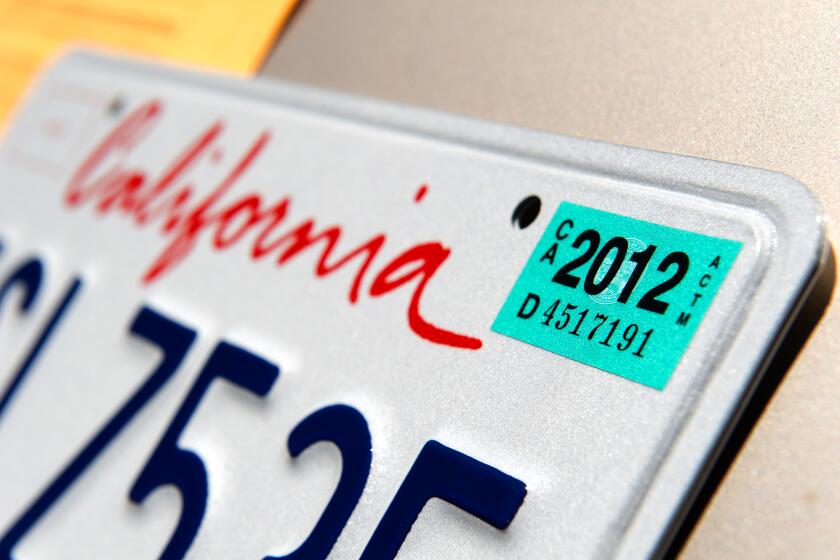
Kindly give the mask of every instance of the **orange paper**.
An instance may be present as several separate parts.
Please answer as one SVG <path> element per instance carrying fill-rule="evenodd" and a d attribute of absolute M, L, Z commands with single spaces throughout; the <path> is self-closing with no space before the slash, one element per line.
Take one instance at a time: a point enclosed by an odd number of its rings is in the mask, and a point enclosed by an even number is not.
<path fill-rule="evenodd" d="M 116 48 L 148 56 L 241 73 L 253 73 L 258 69 L 297 0 L 154 0 L 132 1 L 106 0 L 0 0 L 0 121 L 5 117 L 34 73 L 53 53 L 69 44 L 82 43 Z"/>

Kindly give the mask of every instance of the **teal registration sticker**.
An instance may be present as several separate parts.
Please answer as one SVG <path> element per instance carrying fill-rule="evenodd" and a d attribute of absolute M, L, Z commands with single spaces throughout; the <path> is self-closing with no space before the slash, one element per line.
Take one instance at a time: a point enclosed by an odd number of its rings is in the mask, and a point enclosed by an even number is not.
<path fill-rule="evenodd" d="M 493 331 L 659 390 L 664 388 L 678 364 L 741 248 L 741 243 L 682 230 L 569 203 L 562 203 L 529 259 L 492 326 Z"/>

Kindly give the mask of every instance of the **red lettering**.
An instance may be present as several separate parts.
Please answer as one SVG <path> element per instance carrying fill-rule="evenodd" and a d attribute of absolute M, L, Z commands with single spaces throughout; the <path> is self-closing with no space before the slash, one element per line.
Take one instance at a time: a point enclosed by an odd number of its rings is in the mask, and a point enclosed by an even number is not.
<path fill-rule="evenodd" d="M 147 136 L 160 117 L 161 107 L 159 101 L 153 100 L 140 106 L 127 116 L 93 151 L 83 162 L 71 179 L 65 195 L 65 200 L 71 207 L 82 203 L 95 194 L 103 185 L 102 181 L 90 180 L 93 174 L 110 155 L 128 152 Z M 103 184 L 110 184 L 113 179 Z"/>
<path fill-rule="evenodd" d="M 220 213 L 217 219 L 217 227 L 213 242 L 214 246 L 219 249 L 224 249 L 236 243 L 250 228 L 261 220 L 264 215 L 260 211 L 261 198 L 257 195 L 249 195 L 236 202 Z M 231 223 L 236 227 L 239 219 L 239 225 L 230 233 Z M 239 218 L 238 214 L 243 214 L 243 218 Z"/>
<path fill-rule="evenodd" d="M 251 250 L 251 258 L 257 260 L 273 251 L 283 243 L 282 238 L 273 242 L 267 242 L 266 240 L 280 224 L 284 221 L 287 214 L 290 203 L 289 198 L 283 198 L 269 210 L 266 214 L 271 216 L 271 219 L 256 238 Z"/>
<path fill-rule="evenodd" d="M 115 206 L 121 210 L 130 211 L 134 202 L 136 193 L 138 192 L 144 183 L 146 177 L 141 173 L 124 171 L 115 169 L 106 173 L 102 178 L 99 183 L 102 193 L 96 208 L 100 213 L 105 213 Z"/>
<path fill-rule="evenodd" d="M 217 161 L 218 148 L 213 147 L 224 128 L 221 122 L 213 123 L 175 157 L 156 180 L 151 180 L 144 170 L 125 168 L 121 163 L 153 129 L 163 111 L 159 102 L 151 100 L 130 113 L 86 158 L 71 179 L 65 194 L 65 203 L 73 208 L 93 199 L 95 211 L 102 214 L 118 211 L 128 215 L 139 228 L 157 221 L 161 223 L 160 231 L 169 242 L 142 277 L 143 283 L 151 283 L 187 259 L 204 229 L 213 228 L 212 245 L 217 251 L 233 247 L 251 233 L 256 233 L 250 246 L 250 257 L 257 261 L 271 254 L 279 267 L 311 249 L 319 247 L 314 271 L 315 277 L 325 277 L 353 262 L 358 265 L 348 292 L 348 301 L 354 305 L 360 297 L 365 277 L 386 242 L 386 235 L 380 232 L 341 255 L 335 255 L 342 236 L 342 226 L 334 225 L 318 230 L 314 218 L 307 218 L 283 232 L 277 231 L 285 222 L 291 206 L 291 197 L 285 196 L 268 206 L 257 193 L 243 195 L 223 204 L 223 199 L 257 159 L 270 140 L 269 132 L 261 133 L 219 184 L 201 199 L 196 199 L 200 189 L 186 181 L 190 172 L 207 154 L 211 154 L 211 164 Z M 389 262 L 375 277 L 369 289 L 369 297 L 380 297 L 411 282 L 415 283 L 407 314 L 409 327 L 419 336 L 431 342 L 459 348 L 478 349 L 482 346 L 481 340 L 438 327 L 423 317 L 420 310 L 421 300 L 429 282 L 448 257 L 451 251 L 438 242 L 425 242 L 409 248 Z M 415 201 L 420 202 L 428 191 L 426 184 L 415 192 Z"/>
<path fill-rule="evenodd" d="M 169 244 L 146 272 L 142 279 L 145 284 L 151 282 L 183 260 L 193 248 L 198 233 L 214 219 L 208 214 L 211 208 L 236 182 L 241 176 L 253 163 L 268 141 L 270 135 L 265 131 L 258 138 L 234 168 L 216 188 L 190 213 L 174 228 L 174 237 Z"/>
<path fill-rule="evenodd" d="M 348 295 L 350 303 L 357 303 L 363 277 L 385 240 L 385 236 L 381 234 L 377 235 L 337 260 L 334 264 L 328 262 L 341 234 L 341 229 L 337 226 L 330 227 L 313 235 L 314 222 L 312 219 L 307 219 L 298 226 L 272 242 L 268 250 L 277 250 L 287 245 L 277 258 L 277 264 L 282 265 L 300 253 L 319 242 L 326 243 L 317 262 L 315 272 L 318 277 L 323 277 L 337 270 L 358 256 L 365 256 L 355 276 Z M 267 253 L 263 247 L 258 253 L 256 243 L 252 254 L 262 256 Z"/>
<path fill-rule="evenodd" d="M 137 203 L 135 207 L 135 219 L 138 224 L 145 224 L 162 215 L 166 215 L 171 222 L 173 212 L 181 206 L 176 201 L 190 197 L 183 190 L 174 197 L 150 210 L 146 207 L 166 191 L 174 182 L 196 164 L 209 147 L 221 133 L 223 126 L 219 121 L 212 125 L 178 156 L 162 176 L 143 196 Z"/>
<path fill-rule="evenodd" d="M 439 328 L 426 321 L 420 314 L 420 301 L 427 284 L 433 275 L 448 257 L 451 252 L 439 243 L 427 243 L 412 247 L 397 257 L 380 272 L 371 286 L 370 291 L 371 296 L 378 297 L 398 288 L 419 276 L 420 278 L 415 287 L 407 312 L 410 327 L 420 336 L 432 342 L 461 348 L 478 349 L 482 346 L 481 340 Z"/>

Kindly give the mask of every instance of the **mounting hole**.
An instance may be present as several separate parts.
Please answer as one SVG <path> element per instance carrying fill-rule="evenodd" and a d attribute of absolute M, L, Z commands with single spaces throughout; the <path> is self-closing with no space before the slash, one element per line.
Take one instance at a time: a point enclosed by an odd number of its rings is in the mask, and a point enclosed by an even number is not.
<path fill-rule="evenodd" d="M 514 226 L 518 226 L 519 229 L 524 229 L 531 225 L 537 218 L 541 209 L 541 201 L 539 197 L 535 195 L 531 195 L 522 200 L 516 207 L 513 212 L 511 221 Z"/>
<path fill-rule="evenodd" d="M 126 105 L 126 99 L 121 95 L 116 95 L 111 101 L 106 108 L 106 113 L 108 116 L 115 117 L 119 116 L 124 110 Z"/>

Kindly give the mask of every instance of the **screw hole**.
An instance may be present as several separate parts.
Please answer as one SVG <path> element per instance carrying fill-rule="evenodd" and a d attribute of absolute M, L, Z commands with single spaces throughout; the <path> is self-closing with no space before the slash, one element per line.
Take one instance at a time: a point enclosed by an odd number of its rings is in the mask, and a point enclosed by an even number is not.
<path fill-rule="evenodd" d="M 116 117 L 120 115 L 123 111 L 126 103 L 124 98 L 120 94 L 111 100 L 106 109 L 107 114 L 112 117 Z"/>
<path fill-rule="evenodd" d="M 522 200 L 515 208 L 512 215 L 512 224 L 520 229 L 524 229 L 531 225 L 537 218 L 541 209 L 541 201 L 538 196 L 532 195 Z"/>

